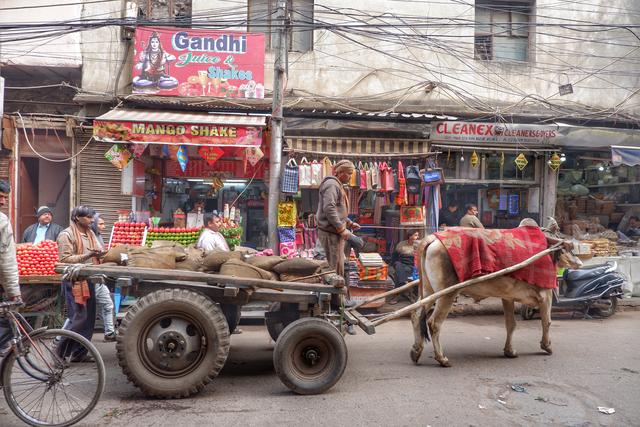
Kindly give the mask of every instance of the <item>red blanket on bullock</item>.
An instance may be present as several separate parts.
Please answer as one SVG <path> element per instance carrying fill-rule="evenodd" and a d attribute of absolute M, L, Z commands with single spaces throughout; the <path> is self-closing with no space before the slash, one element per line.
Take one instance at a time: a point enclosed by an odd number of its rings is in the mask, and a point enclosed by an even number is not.
<path fill-rule="evenodd" d="M 457 227 L 451 227 L 435 234 L 446 248 L 460 282 L 471 278 L 498 271 L 516 264 L 525 260 L 548 247 L 545 236 L 538 227 L 524 226 L 512 229 L 481 229 Z M 556 270 L 550 255 L 546 255 L 528 266 L 511 273 L 512 277 L 542 288 L 553 288 L 557 287 L 556 276 Z"/>

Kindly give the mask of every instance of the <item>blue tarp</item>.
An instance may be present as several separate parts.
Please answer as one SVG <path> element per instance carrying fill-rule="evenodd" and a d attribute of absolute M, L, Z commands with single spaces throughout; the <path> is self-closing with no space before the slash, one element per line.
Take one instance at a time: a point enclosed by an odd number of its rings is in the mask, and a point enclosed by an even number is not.
<path fill-rule="evenodd" d="M 612 161 L 613 165 L 617 166 L 622 164 L 630 166 L 640 165 L 640 147 L 618 146 L 611 146 L 612 157 Z"/>

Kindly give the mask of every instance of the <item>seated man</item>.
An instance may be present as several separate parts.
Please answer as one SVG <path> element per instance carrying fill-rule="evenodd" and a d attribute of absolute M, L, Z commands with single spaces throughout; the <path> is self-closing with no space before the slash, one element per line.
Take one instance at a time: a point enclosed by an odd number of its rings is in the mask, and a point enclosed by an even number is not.
<path fill-rule="evenodd" d="M 629 219 L 628 224 L 626 228 L 623 232 L 626 236 L 631 237 L 633 237 L 640 236 L 640 219 L 636 216 L 630 216 Z"/>
<path fill-rule="evenodd" d="M 31 243 L 36 244 L 44 240 L 56 241 L 60 232 L 64 229 L 59 225 L 53 222 L 53 217 L 52 210 L 46 206 L 41 206 L 37 211 L 37 222 L 31 225 L 24 231 L 22 241 L 24 243 Z"/>
<path fill-rule="evenodd" d="M 203 231 L 195 247 L 208 251 L 230 251 L 229 247 L 223 235 L 218 231 L 222 225 L 222 218 L 216 213 L 208 213 L 204 215 L 204 222 L 206 227 Z"/>

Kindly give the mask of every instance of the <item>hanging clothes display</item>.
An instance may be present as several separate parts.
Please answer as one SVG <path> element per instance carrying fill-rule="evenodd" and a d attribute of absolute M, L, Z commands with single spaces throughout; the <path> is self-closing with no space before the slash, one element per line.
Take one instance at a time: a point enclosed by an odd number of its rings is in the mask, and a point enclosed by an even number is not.
<path fill-rule="evenodd" d="M 397 171 L 398 181 L 398 193 L 396 197 L 396 204 L 401 206 L 408 204 L 407 197 L 406 182 L 404 174 L 404 167 L 402 161 L 398 161 L 398 167 Z"/>

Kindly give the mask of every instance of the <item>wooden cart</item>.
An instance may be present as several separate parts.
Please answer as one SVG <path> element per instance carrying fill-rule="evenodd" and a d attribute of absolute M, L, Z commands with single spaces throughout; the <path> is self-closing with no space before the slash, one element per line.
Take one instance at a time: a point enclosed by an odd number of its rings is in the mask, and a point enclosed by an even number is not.
<path fill-rule="evenodd" d="M 299 394 L 314 394 L 321 393 L 333 386 L 341 377 L 346 366 L 347 352 L 342 329 L 345 325 L 340 310 L 332 310 L 332 299 L 334 307 L 345 299 L 344 279 L 334 274 L 325 277 L 325 284 L 316 284 L 243 278 L 197 272 L 97 265 L 60 265 L 55 269 L 72 281 L 82 278 L 105 283 L 118 294 L 138 297 L 137 302 L 129 308 L 119 328 L 116 347 L 118 361 L 125 374 L 145 395 L 166 398 L 185 397 L 196 393 L 217 376 L 226 361 L 230 344 L 230 334 L 238 324 L 241 306 L 253 301 L 267 301 L 272 303 L 272 310 L 266 314 L 267 329 L 276 343 L 273 356 L 276 373 L 287 387 Z"/>
<path fill-rule="evenodd" d="M 28 319 L 34 328 L 38 328 L 43 326 L 56 327 L 60 327 L 64 320 L 64 302 L 60 286 L 61 282 L 61 275 L 36 275 L 32 276 L 19 276 L 19 282 L 22 296 L 25 306 L 22 310 L 22 314 Z"/>

